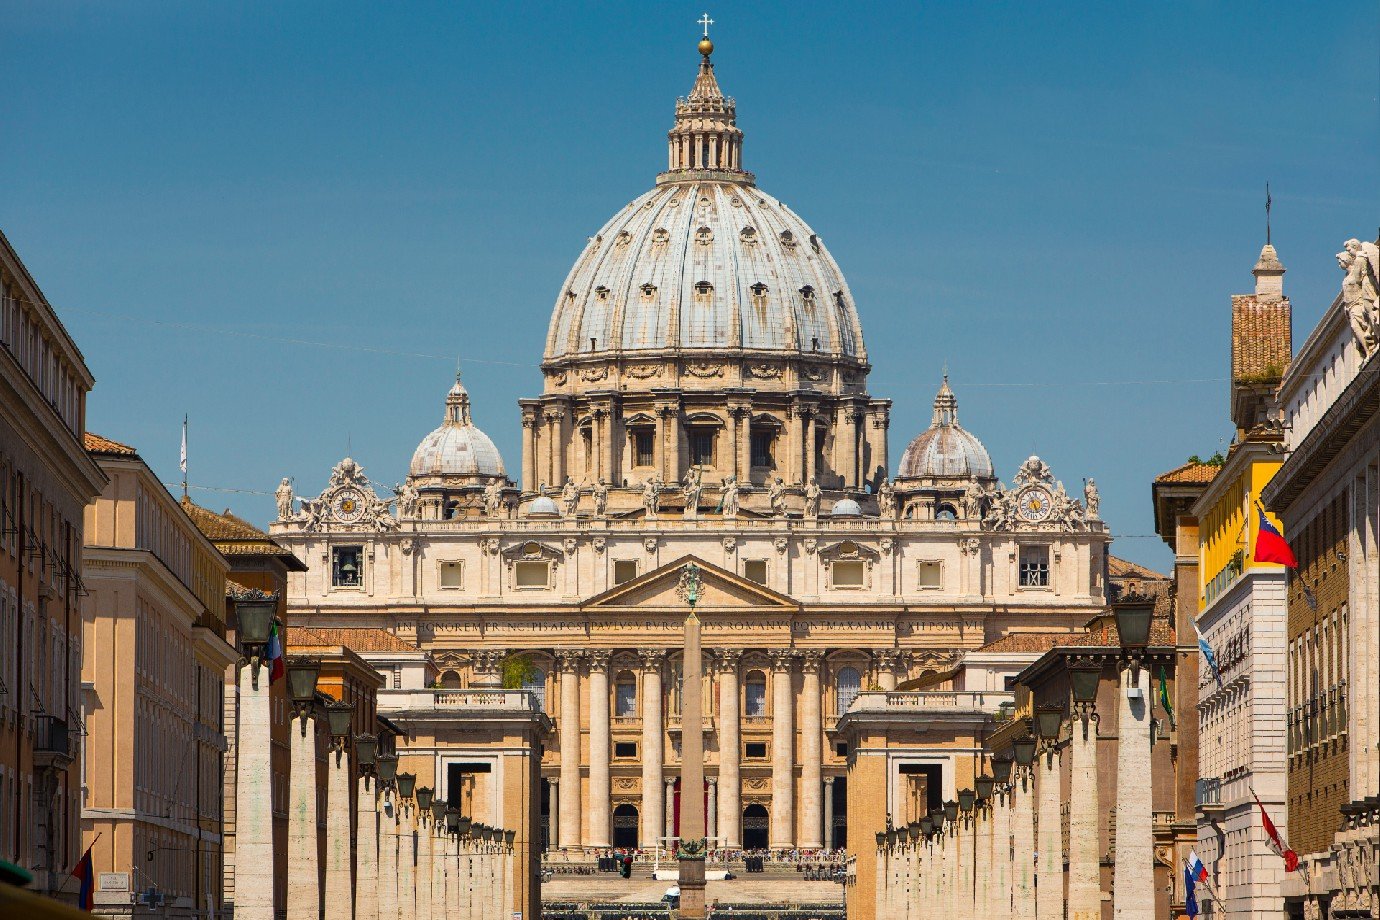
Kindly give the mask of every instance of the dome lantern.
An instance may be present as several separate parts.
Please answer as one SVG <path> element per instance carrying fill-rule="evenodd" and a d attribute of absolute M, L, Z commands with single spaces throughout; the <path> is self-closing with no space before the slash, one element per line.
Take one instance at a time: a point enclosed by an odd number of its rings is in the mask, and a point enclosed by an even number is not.
<path fill-rule="evenodd" d="M 723 94 L 717 81 L 711 59 L 714 47 L 707 34 L 709 21 L 707 17 L 702 22 L 706 31 L 697 48 L 701 56 L 697 77 L 689 95 L 676 101 L 674 126 L 668 134 L 668 169 L 658 177 L 658 183 L 707 179 L 752 184 L 755 178 L 741 167 L 742 132 L 736 125 L 736 106 L 733 99 Z"/>

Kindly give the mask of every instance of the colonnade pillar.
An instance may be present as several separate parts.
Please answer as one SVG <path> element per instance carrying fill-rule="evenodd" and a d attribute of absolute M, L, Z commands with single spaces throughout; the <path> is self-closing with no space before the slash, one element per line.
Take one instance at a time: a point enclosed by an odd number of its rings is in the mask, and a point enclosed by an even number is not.
<path fill-rule="evenodd" d="M 666 651 L 659 649 L 644 649 L 639 651 L 643 675 L 642 725 L 642 780 L 641 839 L 644 847 L 655 847 L 662 831 L 664 816 L 663 763 L 664 757 L 664 730 L 662 722 L 662 668 Z"/>
<path fill-rule="evenodd" d="M 611 814 L 610 759 L 610 708 L 609 671 L 610 653 L 604 649 L 588 652 L 590 729 L 589 738 L 589 791 L 590 795 L 588 844 L 593 847 L 610 847 Z"/>
<path fill-rule="evenodd" d="M 794 702 L 792 664 L 795 654 L 793 650 L 771 650 L 773 695 L 772 778 L 772 803 L 770 815 L 770 846 L 774 848 L 791 848 L 795 843 Z"/>
<path fill-rule="evenodd" d="M 1145 895 L 1154 889 L 1151 762 L 1149 670 L 1145 667 L 1123 670 L 1118 698 L 1118 741 L 1116 825 L 1117 843 L 1113 880 L 1113 920 L 1155 920 L 1154 898 Z M 1127 690 L 1139 690 L 1135 699 Z"/>
<path fill-rule="evenodd" d="M 560 758 L 559 762 L 561 794 L 559 802 L 559 841 L 562 848 L 580 847 L 581 838 L 580 785 L 580 740 L 579 677 L 578 672 L 579 656 L 577 652 L 559 651 L 556 656 L 560 682 L 560 706 L 559 729 Z"/>
<path fill-rule="evenodd" d="M 717 828 L 725 846 L 729 848 L 737 848 L 741 846 L 740 710 L 739 667 L 741 652 L 737 650 L 725 650 L 719 653 L 716 662 L 719 674 L 719 775 L 720 785 L 718 801 Z"/>
<path fill-rule="evenodd" d="M 824 846 L 822 823 L 823 812 L 822 757 L 823 729 L 822 720 L 822 698 L 820 672 L 823 653 L 813 650 L 802 653 L 802 696 L 801 705 L 802 727 L 801 750 L 801 825 L 797 839 L 800 847 L 807 849 L 816 849 Z"/>

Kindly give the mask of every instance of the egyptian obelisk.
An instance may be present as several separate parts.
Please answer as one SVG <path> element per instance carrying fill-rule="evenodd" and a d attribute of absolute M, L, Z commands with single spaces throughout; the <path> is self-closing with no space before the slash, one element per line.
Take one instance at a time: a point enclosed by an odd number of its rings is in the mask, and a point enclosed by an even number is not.
<path fill-rule="evenodd" d="M 686 598 L 691 608 L 684 627 L 682 713 L 679 876 L 680 918 L 702 918 L 706 917 L 705 886 L 706 821 L 705 817 L 703 727 L 701 624 L 695 612 L 700 587 L 698 567 L 689 564 L 683 576 Z"/>

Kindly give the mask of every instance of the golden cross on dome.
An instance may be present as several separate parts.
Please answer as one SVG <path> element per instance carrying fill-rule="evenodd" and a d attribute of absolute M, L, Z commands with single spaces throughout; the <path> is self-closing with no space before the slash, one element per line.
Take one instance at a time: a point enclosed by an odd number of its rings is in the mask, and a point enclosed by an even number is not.
<path fill-rule="evenodd" d="M 704 37 L 708 39 L 708 30 L 710 25 L 714 24 L 714 20 L 712 20 L 707 12 L 702 14 L 702 18 L 696 22 L 703 26 L 704 33 Z"/>

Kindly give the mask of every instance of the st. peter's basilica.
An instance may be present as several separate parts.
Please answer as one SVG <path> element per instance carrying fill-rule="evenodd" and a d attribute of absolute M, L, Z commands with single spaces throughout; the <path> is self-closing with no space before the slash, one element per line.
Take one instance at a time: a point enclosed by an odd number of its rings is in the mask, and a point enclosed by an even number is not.
<path fill-rule="evenodd" d="M 497 686 L 515 672 L 555 723 L 540 762 L 540 822 L 548 847 L 648 846 L 675 832 L 678 789 L 680 630 L 686 607 L 676 588 L 687 559 L 700 565 L 707 669 L 706 790 L 710 837 L 729 847 L 841 847 L 847 823 L 847 742 L 834 732 L 839 717 L 860 691 L 917 688 L 954 691 L 955 707 L 990 706 L 1051 634 L 1079 629 L 1106 605 L 1110 538 L 1092 481 L 1077 478 L 1073 496 L 1040 458 L 1006 458 L 1007 486 L 980 440 L 960 424 L 957 395 L 942 381 L 929 428 L 914 435 L 894 467 L 888 453 L 889 400 L 872 396 L 859 306 L 820 236 L 746 172 L 734 100 L 721 93 L 705 38 L 692 92 L 676 102 L 666 165 L 651 189 L 620 209 L 590 239 L 557 292 L 544 345 L 541 395 L 519 401 L 523 430 L 521 469 L 510 468 L 475 421 L 468 393 L 458 378 L 438 406 L 441 424 L 417 445 L 405 484 L 379 491 L 352 458 L 337 463 L 319 496 L 298 499 L 284 479 L 271 535 L 308 565 L 290 578 L 291 622 L 319 631 L 383 628 L 396 640 L 362 652 L 387 678 L 380 711 L 407 728 L 406 753 L 433 759 L 437 784 L 482 806 L 501 797 L 495 744 L 448 718 L 445 690 Z M 925 813 L 927 803 L 955 795 L 955 758 L 971 757 L 973 742 L 939 722 L 930 740 L 889 752 L 888 812 Z"/>

